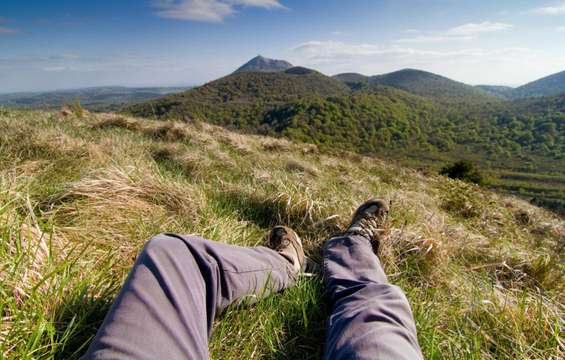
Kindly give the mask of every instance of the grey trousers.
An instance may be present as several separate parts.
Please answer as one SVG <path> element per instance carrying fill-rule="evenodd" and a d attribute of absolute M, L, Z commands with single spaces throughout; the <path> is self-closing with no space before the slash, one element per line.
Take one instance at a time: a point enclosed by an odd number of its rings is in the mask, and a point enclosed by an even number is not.
<path fill-rule="evenodd" d="M 171 234 L 162 234 L 149 241 L 138 257 L 125 283 L 83 359 L 209 359 L 208 341 L 214 318 L 230 304 L 247 299 L 253 302 L 273 292 L 280 291 L 292 285 L 297 278 L 291 273 L 290 263 L 276 252 L 264 247 L 245 248 L 202 239 Z M 324 358 L 331 359 L 422 359 L 417 340 L 415 325 L 408 302 L 400 289 L 388 283 L 378 259 L 373 253 L 369 242 L 363 236 L 333 238 L 324 246 L 324 261 L 325 281 L 332 301 L 332 315 L 329 317 Z"/>

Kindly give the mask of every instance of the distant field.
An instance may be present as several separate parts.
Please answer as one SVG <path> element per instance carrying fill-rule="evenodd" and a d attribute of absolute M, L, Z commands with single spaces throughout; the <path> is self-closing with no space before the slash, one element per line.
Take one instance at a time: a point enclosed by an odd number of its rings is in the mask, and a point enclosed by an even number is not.
<path fill-rule="evenodd" d="M 487 177 L 488 187 L 505 194 L 515 195 L 539 206 L 545 207 L 565 217 L 565 168 L 558 168 L 559 163 L 546 161 L 540 158 L 536 165 L 537 169 L 527 169 L 521 161 L 511 161 L 495 163 L 486 162 L 482 157 L 471 154 L 463 154 L 459 157 L 446 154 L 417 154 L 413 155 L 403 154 L 390 154 L 390 158 L 402 164 L 427 171 L 439 172 L 441 167 L 458 159 L 467 159 L 476 162 Z"/>
<path fill-rule="evenodd" d="M 82 106 L 92 111 L 116 111 L 121 109 L 124 105 L 156 99 L 169 94 L 183 92 L 191 87 L 142 87 L 138 88 L 128 87 L 93 87 L 79 89 L 42 92 L 36 92 L 5 94 L 0 94 L 0 106 L 15 108 L 40 109 L 57 109 L 68 103 L 80 102 Z"/>

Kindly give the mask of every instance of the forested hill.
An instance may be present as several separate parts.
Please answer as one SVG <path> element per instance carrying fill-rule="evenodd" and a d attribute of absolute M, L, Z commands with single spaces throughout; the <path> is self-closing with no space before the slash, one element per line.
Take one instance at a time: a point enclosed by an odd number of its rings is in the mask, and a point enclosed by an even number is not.
<path fill-rule="evenodd" d="M 561 94 L 565 94 L 565 71 L 556 73 L 515 88 L 504 86 L 480 85 L 476 87 L 480 89 L 507 99 L 523 99 L 533 97 L 556 96 Z"/>
<path fill-rule="evenodd" d="M 512 95 L 514 99 L 515 98 L 537 97 L 544 96 L 552 96 L 561 94 L 565 93 L 565 71 L 563 71 L 558 73 L 550 75 L 541 79 L 537 80 L 516 88 Z"/>
<path fill-rule="evenodd" d="M 300 67 L 294 67 L 281 72 L 237 72 L 206 84 L 194 90 L 127 107 L 126 111 L 131 113 L 170 118 L 202 119 L 225 125 L 227 123 L 236 127 L 247 127 L 246 125 L 258 125 L 266 111 L 277 105 L 300 100 L 307 97 L 318 96 L 323 98 L 331 96 L 337 97 L 349 94 L 349 88 L 341 82 L 333 79 L 313 70 Z"/>
<path fill-rule="evenodd" d="M 453 102 L 489 102 L 498 101 L 499 97 L 475 87 L 459 82 L 450 79 L 439 75 L 424 71 L 412 69 L 405 69 L 398 71 L 381 75 L 371 76 L 367 76 L 356 73 L 345 73 L 336 75 L 332 78 L 342 81 L 355 90 L 381 85 L 393 87 L 416 95 L 433 98 L 439 100 Z"/>

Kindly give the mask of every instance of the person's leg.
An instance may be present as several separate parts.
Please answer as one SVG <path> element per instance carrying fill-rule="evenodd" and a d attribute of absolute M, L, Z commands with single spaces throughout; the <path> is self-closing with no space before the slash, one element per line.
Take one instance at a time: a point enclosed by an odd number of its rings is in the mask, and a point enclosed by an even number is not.
<path fill-rule="evenodd" d="M 378 258 L 374 253 L 372 244 L 367 233 L 356 228 L 354 218 L 353 230 L 343 236 L 334 238 L 326 243 L 323 250 L 325 282 L 332 306 L 332 312 L 328 322 L 325 349 L 325 359 L 423 359 L 418 343 L 415 325 L 409 304 L 401 289 L 389 283 Z M 361 230 L 367 230 L 368 226 L 361 221 Z M 373 231 L 379 230 L 374 226 Z"/>
<path fill-rule="evenodd" d="M 264 247 L 247 248 L 229 245 L 196 237 L 188 237 L 172 234 L 162 234 L 149 241 L 138 257 L 133 268 L 92 343 L 83 358 L 92 359 L 209 359 L 208 342 L 215 315 L 235 301 L 248 299 L 252 302 L 258 298 L 283 289 L 293 284 L 297 274 L 295 264 L 283 250 L 278 252 Z"/>

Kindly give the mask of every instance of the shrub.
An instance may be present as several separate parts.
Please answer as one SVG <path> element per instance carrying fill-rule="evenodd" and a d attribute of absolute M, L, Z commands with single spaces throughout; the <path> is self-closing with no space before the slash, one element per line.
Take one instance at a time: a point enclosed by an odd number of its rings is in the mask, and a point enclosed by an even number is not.
<path fill-rule="evenodd" d="M 68 107 L 76 117 L 81 118 L 85 115 L 85 110 L 82 106 L 80 102 L 80 99 L 77 98 L 73 103 L 67 104 L 66 103 L 66 107 Z"/>
<path fill-rule="evenodd" d="M 459 179 L 464 181 L 471 182 L 477 184 L 485 184 L 485 178 L 478 168 L 475 164 L 469 161 L 461 160 L 446 166 L 441 169 L 440 174 L 447 176 L 453 179 Z"/>

